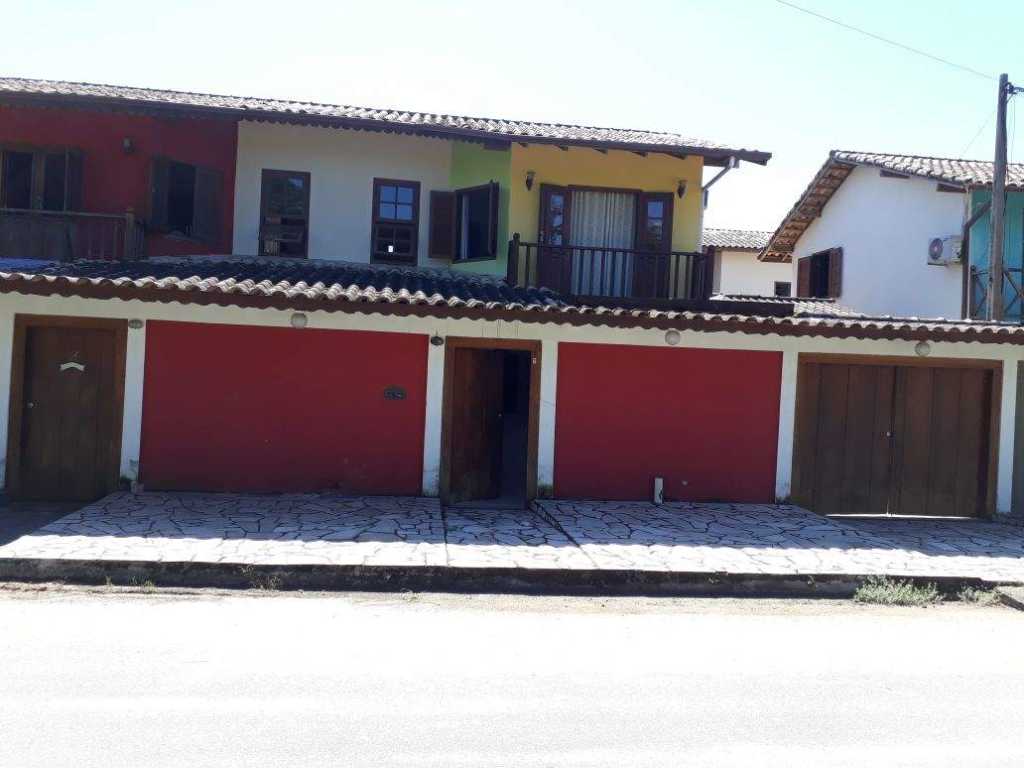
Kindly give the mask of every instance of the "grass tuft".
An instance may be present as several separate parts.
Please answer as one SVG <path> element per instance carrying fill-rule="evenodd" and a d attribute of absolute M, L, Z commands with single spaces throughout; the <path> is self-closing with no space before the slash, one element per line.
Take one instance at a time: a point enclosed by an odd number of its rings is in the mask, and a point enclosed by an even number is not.
<path fill-rule="evenodd" d="M 960 601 L 981 606 L 989 606 L 1000 605 L 1002 601 L 998 591 L 991 589 L 984 589 L 968 586 L 959 591 L 957 596 Z"/>
<path fill-rule="evenodd" d="M 854 594 L 854 600 L 858 602 L 880 605 L 925 607 L 940 602 L 942 598 L 935 584 L 931 583 L 921 585 L 908 581 L 890 579 L 886 577 L 869 577 L 858 588 Z"/>

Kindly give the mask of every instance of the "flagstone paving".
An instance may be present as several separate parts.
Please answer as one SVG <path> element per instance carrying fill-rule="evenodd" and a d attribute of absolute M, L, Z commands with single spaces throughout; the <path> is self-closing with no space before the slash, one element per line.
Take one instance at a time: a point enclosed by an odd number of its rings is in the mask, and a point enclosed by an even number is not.
<path fill-rule="evenodd" d="M 490 567 L 534 569 L 672 571 L 703 573 L 779 574 L 876 574 L 961 577 L 1024 583 L 1024 527 L 1006 522 L 823 518 L 796 507 L 775 505 L 541 501 L 530 510 L 443 509 L 436 499 L 399 497 L 347 497 L 335 494 L 253 495 L 190 493 L 116 493 L 0 546 L 0 558 L 236 563 L 241 564 Z"/>

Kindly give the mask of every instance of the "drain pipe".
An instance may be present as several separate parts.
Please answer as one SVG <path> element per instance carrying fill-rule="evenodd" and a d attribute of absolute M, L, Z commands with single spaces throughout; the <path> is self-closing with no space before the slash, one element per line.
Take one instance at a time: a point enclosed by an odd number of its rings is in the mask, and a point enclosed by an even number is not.
<path fill-rule="evenodd" d="M 703 208 L 707 208 L 709 193 L 709 189 L 727 173 L 731 170 L 739 166 L 739 159 L 734 156 L 730 156 L 727 160 L 726 165 L 702 187 Z"/>

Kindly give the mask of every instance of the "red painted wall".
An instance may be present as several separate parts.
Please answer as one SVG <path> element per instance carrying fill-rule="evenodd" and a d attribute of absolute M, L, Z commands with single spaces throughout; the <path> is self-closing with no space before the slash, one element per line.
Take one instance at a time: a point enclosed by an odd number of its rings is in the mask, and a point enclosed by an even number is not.
<path fill-rule="evenodd" d="M 782 353 L 561 343 L 558 354 L 554 488 L 556 497 L 620 500 L 651 499 L 654 476 L 664 477 L 666 500 L 769 502 L 774 500 Z"/>
<path fill-rule="evenodd" d="M 237 491 L 309 491 L 336 488 L 353 494 L 421 494 L 427 353 L 427 335 L 219 325 L 153 321 L 147 323 L 140 475 L 147 489 Z M 405 388 L 404 400 L 385 400 L 384 389 L 393 386 Z"/>
<path fill-rule="evenodd" d="M 235 121 L 153 117 L 83 110 L 45 109 L 0 105 L 0 142 L 21 143 L 44 147 L 73 147 L 82 150 L 83 162 L 82 202 L 86 212 L 123 213 L 130 206 L 142 217 L 148 216 L 150 205 L 150 164 L 153 156 L 160 155 L 176 160 L 217 169 L 223 173 L 224 183 L 221 193 L 222 221 L 220 242 L 214 246 L 155 234 L 147 237 L 147 255 L 181 255 L 203 253 L 230 253 L 232 249 L 233 202 L 237 136 Z M 130 154 L 125 153 L 121 144 L 126 136 L 132 139 L 136 150 Z"/>

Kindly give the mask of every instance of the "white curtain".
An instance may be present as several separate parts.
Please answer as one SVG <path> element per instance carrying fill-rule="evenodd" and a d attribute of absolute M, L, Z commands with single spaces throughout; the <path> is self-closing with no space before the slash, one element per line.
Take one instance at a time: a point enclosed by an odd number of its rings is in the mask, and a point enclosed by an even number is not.
<path fill-rule="evenodd" d="M 620 296 L 630 294 L 633 269 L 632 255 L 620 249 L 632 249 L 634 245 L 636 197 L 628 192 L 573 190 L 571 202 L 570 241 L 575 247 L 573 254 L 572 289 L 578 295 Z"/>

